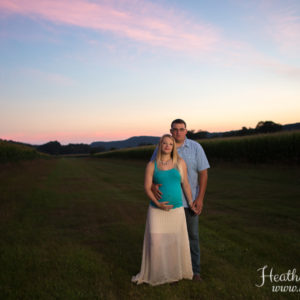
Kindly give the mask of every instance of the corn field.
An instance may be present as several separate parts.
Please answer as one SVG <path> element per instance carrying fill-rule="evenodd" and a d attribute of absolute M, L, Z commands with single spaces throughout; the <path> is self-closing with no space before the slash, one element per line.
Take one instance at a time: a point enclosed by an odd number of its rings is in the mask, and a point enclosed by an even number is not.
<path fill-rule="evenodd" d="M 43 156 L 47 156 L 40 153 L 33 148 L 26 146 L 13 143 L 6 141 L 0 141 L 0 163 L 10 162 L 23 160 L 34 159 Z"/>
<path fill-rule="evenodd" d="M 263 134 L 250 136 L 227 138 L 218 138 L 201 140 L 199 141 L 204 149 L 209 161 L 247 162 L 250 163 L 277 163 L 300 164 L 300 131 L 292 131 L 290 132 L 283 132 L 271 134 Z M 94 156 L 99 157 L 106 157 L 126 159 L 137 159 L 150 160 L 152 154 L 155 146 L 147 146 L 145 147 L 131 148 L 99 153 Z"/>

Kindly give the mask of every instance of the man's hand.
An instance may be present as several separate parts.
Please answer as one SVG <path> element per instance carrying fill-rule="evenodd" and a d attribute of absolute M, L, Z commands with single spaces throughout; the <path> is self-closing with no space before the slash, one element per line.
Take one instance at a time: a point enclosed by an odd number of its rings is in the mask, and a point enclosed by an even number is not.
<path fill-rule="evenodd" d="M 193 211 L 194 211 L 196 215 L 200 215 L 202 211 L 203 205 L 203 201 L 196 199 L 191 207 Z"/>
<path fill-rule="evenodd" d="M 191 204 L 189 207 L 191 211 L 195 214 L 197 214 L 197 212 L 194 206 L 194 204 Z"/>
<path fill-rule="evenodd" d="M 159 187 L 163 184 L 156 184 L 152 183 L 151 190 L 153 193 L 156 199 L 159 200 L 162 198 L 162 193 L 159 189 Z"/>

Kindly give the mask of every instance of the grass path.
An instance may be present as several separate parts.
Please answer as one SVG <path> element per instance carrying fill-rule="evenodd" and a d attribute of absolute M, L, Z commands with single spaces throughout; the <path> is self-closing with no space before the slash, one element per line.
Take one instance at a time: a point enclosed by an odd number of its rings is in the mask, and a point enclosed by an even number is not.
<path fill-rule="evenodd" d="M 140 268 L 143 237 L 148 202 L 143 191 L 144 162 L 82 158 L 61 158 L 50 160 L 38 160 L 0 166 L 0 299 L 215 299 L 299 299 L 300 293 L 272 293 L 269 281 L 261 289 L 254 285 L 261 282 L 257 269 L 267 265 L 277 273 L 283 273 L 295 267 L 300 275 L 299 250 L 299 224 L 300 172 L 299 168 L 263 166 L 236 166 L 224 165 L 216 166 L 209 171 L 209 183 L 204 210 L 200 220 L 202 275 L 205 280 L 201 285 L 188 281 L 182 281 L 175 285 L 162 285 L 154 288 L 146 285 L 136 286 L 130 282 L 131 276 L 136 274 Z M 277 284 L 298 285 L 293 282 Z"/>

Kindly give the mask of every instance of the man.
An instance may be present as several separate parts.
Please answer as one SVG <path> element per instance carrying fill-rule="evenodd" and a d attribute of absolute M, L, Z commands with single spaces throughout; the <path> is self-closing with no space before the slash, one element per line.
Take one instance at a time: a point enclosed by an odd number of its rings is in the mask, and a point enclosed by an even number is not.
<path fill-rule="evenodd" d="M 198 216 L 201 214 L 203 206 L 203 202 L 207 184 L 207 177 L 208 179 L 207 169 L 210 167 L 204 151 L 200 144 L 192 140 L 186 138 L 187 133 L 186 124 L 182 119 L 177 119 L 172 122 L 170 131 L 176 142 L 178 154 L 183 158 L 186 163 L 188 171 L 188 177 L 192 192 L 193 198 L 193 209 L 195 213 L 190 209 L 184 195 L 183 196 L 183 205 L 185 209 L 185 213 L 189 238 L 192 263 L 193 273 L 194 273 L 193 280 L 200 281 L 202 280 L 200 276 L 200 253 L 198 225 Z M 153 185 L 152 189 L 157 199 L 161 198 L 161 193 L 158 185 Z M 154 160 L 156 156 L 157 148 L 153 154 L 151 160 Z"/>

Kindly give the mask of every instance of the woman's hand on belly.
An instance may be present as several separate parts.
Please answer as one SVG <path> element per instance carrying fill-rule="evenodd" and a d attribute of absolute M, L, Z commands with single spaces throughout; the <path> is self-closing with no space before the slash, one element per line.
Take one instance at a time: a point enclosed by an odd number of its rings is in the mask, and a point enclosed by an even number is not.
<path fill-rule="evenodd" d="M 173 208 L 173 205 L 169 205 L 168 203 L 170 202 L 166 201 L 164 202 L 159 202 L 159 203 L 158 207 L 163 210 L 168 211 Z"/>

